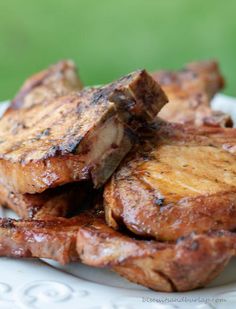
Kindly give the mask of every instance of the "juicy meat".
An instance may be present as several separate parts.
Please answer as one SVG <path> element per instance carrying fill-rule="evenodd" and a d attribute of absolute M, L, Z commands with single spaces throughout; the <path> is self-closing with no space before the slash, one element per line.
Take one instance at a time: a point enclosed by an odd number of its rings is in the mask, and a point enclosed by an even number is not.
<path fill-rule="evenodd" d="M 70 261 L 77 260 L 78 256 L 76 250 L 76 242 L 78 227 L 81 221 L 80 218 L 65 219 L 63 218 L 54 218 L 51 220 L 32 220 L 19 221 L 11 219 L 1 219 L 1 238 L 0 255 L 4 256 L 23 257 L 42 257 L 55 259 L 62 263 L 66 263 Z"/>
<path fill-rule="evenodd" d="M 0 252 L 1 256 L 50 258 L 63 263 L 80 259 L 85 264 L 98 267 L 109 267 L 126 278 L 134 282 L 159 291 L 184 291 L 204 286 L 217 276 L 235 253 L 236 245 L 236 237 L 234 233 L 226 232 L 211 233 L 198 235 L 192 234 L 185 238 L 180 239 L 175 243 L 163 243 L 151 240 L 137 240 L 124 235 L 110 228 L 105 224 L 102 213 L 95 216 L 87 213 L 69 219 L 59 218 L 51 220 L 31 220 L 20 221 L 9 219 L 0 219 L 0 237 L 1 241 Z"/>
<path fill-rule="evenodd" d="M 207 127 L 197 128 L 188 128 L 181 125 L 157 122 L 149 132 L 149 139 L 145 141 L 127 157 L 112 177 L 110 181 L 106 186 L 104 195 L 105 201 L 106 220 L 109 225 L 116 229 L 124 225 L 133 233 L 147 237 L 152 237 L 162 240 L 175 240 L 181 236 L 187 235 L 192 232 L 202 233 L 212 230 L 219 230 L 223 229 L 232 230 L 236 229 L 236 129 L 228 129 Z"/>
<path fill-rule="evenodd" d="M 52 66 L 47 69 L 36 74 L 27 79 L 19 91 L 15 98 L 11 101 L 10 109 L 18 109 L 29 108 L 37 104 L 41 104 L 49 101 L 58 97 L 66 95 L 73 91 L 76 91 L 82 89 L 82 84 L 77 74 L 77 70 L 75 65 L 72 61 L 66 60 L 67 61 L 62 61 Z"/>
<path fill-rule="evenodd" d="M 162 118 L 170 122 L 185 123 L 193 124 L 199 126 L 204 125 L 230 127 L 233 125 L 232 120 L 230 116 L 219 111 L 213 111 L 210 107 L 210 102 L 212 98 L 217 92 L 223 88 L 224 84 L 224 80 L 219 70 L 218 64 L 213 61 L 207 61 L 205 62 L 197 62 L 186 65 L 184 69 L 180 71 L 162 71 L 151 74 L 160 83 L 167 95 L 170 101 L 161 111 L 159 115 Z"/>
<path fill-rule="evenodd" d="M 211 281 L 221 272 L 232 256 L 235 256 L 236 242 L 236 234 L 227 232 L 196 235 L 192 234 L 185 238 L 180 239 L 175 243 L 165 243 L 154 241 L 136 240 L 119 233 L 108 227 L 103 223 L 95 222 L 88 226 L 84 226 L 79 229 L 77 241 L 77 251 L 82 262 L 88 265 L 99 267 L 109 267 L 130 281 L 141 284 L 154 290 L 170 292 L 173 291 L 185 291 L 205 286 Z"/>
<path fill-rule="evenodd" d="M 134 140 L 133 131 L 141 122 L 152 120 L 167 101 L 166 96 L 157 83 L 143 69 L 130 74 L 106 86 L 92 89 L 86 89 L 80 92 L 70 94 L 48 101 L 43 100 L 40 104 L 31 104 L 26 108 L 13 109 L 5 114 L 0 121 L 0 177 L 2 182 L 8 190 L 20 193 L 37 193 L 42 192 L 49 188 L 58 186 L 68 183 L 87 179 L 93 181 L 95 187 L 101 186 L 109 177 L 132 146 Z"/>

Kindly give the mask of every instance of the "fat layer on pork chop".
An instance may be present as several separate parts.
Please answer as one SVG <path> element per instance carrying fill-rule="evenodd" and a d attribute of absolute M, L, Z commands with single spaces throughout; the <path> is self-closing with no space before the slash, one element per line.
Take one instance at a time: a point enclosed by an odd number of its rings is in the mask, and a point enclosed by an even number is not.
<path fill-rule="evenodd" d="M 21 193 L 37 193 L 42 192 L 49 188 L 59 186 L 71 182 L 83 180 L 92 180 L 95 187 L 101 186 L 109 177 L 132 146 L 134 141 L 133 132 L 140 123 L 152 120 L 167 101 L 166 96 L 159 86 L 145 70 L 138 70 L 104 87 L 87 89 L 49 100 L 44 100 L 39 104 L 27 104 L 23 101 L 23 108 L 19 105 L 19 109 L 12 109 L 5 114 L 0 121 L 0 178 L 5 187 L 11 191 Z"/>
<path fill-rule="evenodd" d="M 145 140 L 125 159 L 106 186 L 104 195 L 105 201 L 106 220 L 109 225 L 116 229 L 124 225 L 133 233 L 147 237 L 153 237 L 160 240 L 175 240 L 181 236 L 187 235 L 192 232 L 202 233 L 211 230 L 219 230 L 223 229 L 232 230 L 236 229 L 236 129 L 216 128 L 208 127 L 196 128 L 157 121 L 149 131 L 149 138 Z"/>

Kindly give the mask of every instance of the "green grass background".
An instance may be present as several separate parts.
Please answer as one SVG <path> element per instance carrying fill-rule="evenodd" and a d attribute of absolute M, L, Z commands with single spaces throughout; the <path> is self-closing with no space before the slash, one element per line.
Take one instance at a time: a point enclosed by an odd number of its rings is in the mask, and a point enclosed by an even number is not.
<path fill-rule="evenodd" d="M 215 58 L 219 61 L 227 81 L 226 93 L 236 96 L 236 16 L 236 0 L 120 0 L 116 1 L 110 0 L 43 0 L 39 1 L 27 0 L 0 0 L 0 100 L 11 98 L 27 76 L 61 59 L 68 58 L 74 59 L 79 67 L 81 76 L 85 84 L 99 84 L 107 82 L 137 68 L 145 68 L 152 70 L 163 68 L 180 68 L 185 63 L 193 60 Z"/>

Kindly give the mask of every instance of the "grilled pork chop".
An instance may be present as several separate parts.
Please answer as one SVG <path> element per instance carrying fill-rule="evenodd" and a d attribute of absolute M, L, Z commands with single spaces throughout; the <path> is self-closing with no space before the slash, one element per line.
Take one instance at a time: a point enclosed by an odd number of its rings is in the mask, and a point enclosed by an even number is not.
<path fill-rule="evenodd" d="M 70 219 L 56 218 L 49 220 L 23 220 L 1 219 L 0 224 L 0 238 L 1 242 L 0 251 L 0 256 L 49 258 L 64 263 L 80 260 L 85 264 L 98 267 L 109 267 L 131 281 L 159 291 L 184 291 L 204 286 L 217 276 L 235 253 L 236 245 L 236 234 L 228 232 L 219 232 L 204 234 L 192 234 L 184 238 L 179 239 L 176 243 L 164 243 L 151 240 L 138 240 L 124 235 L 108 227 L 104 221 L 103 214 L 99 211 L 95 216 L 93 211 L 84 213 Z"/>
<path fill-rule="evenodd" d="M 217 92 L 223 88 L 224 84 L 224 80 L 219 70 L 218 64 L 214 61 L 205 61 L 201 62 L 197 62 L 186 65 L 184 69 L 180 71 L 162 71 L 153 73 L 153 77 L 160 83 L 167 95 L 170 101 L 160 112 L 159 116 L 164 119 L 171 122 L 193 124 L 199 126 L 204 125 L 228 127 L 232 127 L 233 123 L 230 116 L 219 111 L 213 111 L 210 107 L 210 102 L 212 98 Z"/>
<path fill-rule="evenodd" d="M 236 129 L 228 129 L 207 127 L 197 128 L 188 128 L 182 125 L 157 122 L 150 131 L 150 136 L 125 159 L 106 186 L 104 195 L 105 201 L 106 220 L 109 225 L 116 229 L 124 225 L 133 233 L 147 237 L 153 237 L 160 240 L 175 240 L 192 232 L 202 233 L 212 230 L 219 230 L 223 229 L 232 230 L 236 229 Z"/>
<path fill-rule="evenodd" d="M 121 160 L 131 148 L 133 143 L 133 131 L 141 122 L 152 120 L 167 101 L 166 96 L 157 83 L 143 70 L 139 70 L 124 77 L 104 87 L 88 89 L 51 100 L 42 100 L 40 104 L 29 104 L 29 107 L 21 108 L 19 103 L 19 109 L 13 109 L 5 114 L 0 121 L 0 141 L 1 145 L 0 152 L 0 177 L 6 188 L 11 191 L 21 193 L 40 193 L 51 187 L 56 187 L 68 183 L 88 179 L 92 180 L 96 188 L 101 186 L 110 176 Z M 24 100 L 23 106 L 27 105 Z"/>

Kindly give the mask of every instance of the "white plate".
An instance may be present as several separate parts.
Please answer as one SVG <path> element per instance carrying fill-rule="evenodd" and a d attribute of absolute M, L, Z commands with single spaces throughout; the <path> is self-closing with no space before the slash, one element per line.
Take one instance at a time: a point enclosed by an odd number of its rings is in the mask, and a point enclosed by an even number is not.
<path fill-rule="evenodd" d="M 107 269 L 98 269 L 86 266 L 79 263 L 75 263 L 64 266 L 60 266 L 58 263 L 47 260 L 19 260 L 7 258 L 1 258 L 0 265 L 0 309 L 16 309 L 20 308 L 51 309 L 118 309 L 149 308 L 153 309 L 196 308 L 200 309 L 221 308 L 233 309 L 236 305 L 236 259 L 232 259 L 222 274 L 209 285 L 206 288 L 184 293 L 161 293 L 152 291 L 140 286 L 130 283 Z M 236 122 L 236 99 L 228 97 L 224 95 L 218 95 L 213 101 L 212 105 L 214 109 L 221 110 L 230 113 Z M 11 212 L 3 210 L 1 216 L 13 216 Z M 0 106 L 0 115 L 6 107 L 6 103 Z"/>

